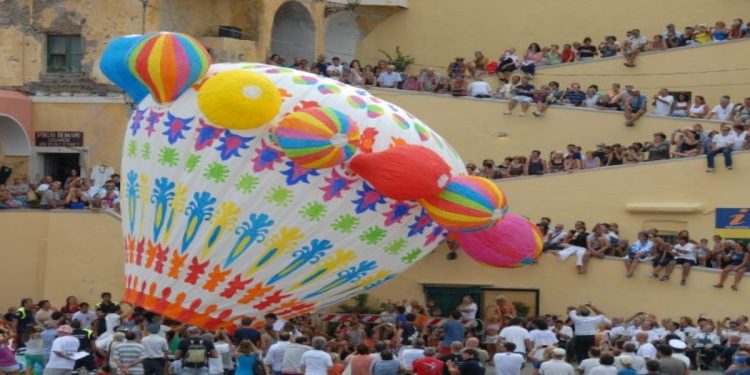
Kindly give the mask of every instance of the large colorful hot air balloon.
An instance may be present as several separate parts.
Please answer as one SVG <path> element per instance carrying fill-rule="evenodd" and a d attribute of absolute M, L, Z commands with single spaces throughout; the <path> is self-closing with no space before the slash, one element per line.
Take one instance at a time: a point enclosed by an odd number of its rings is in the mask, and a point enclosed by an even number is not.
<path fill-rule="evenodd" d="M 131 96 L 136 103 L 140 102 L 143 98 L 149 94 L 147 87 L 134 75 L 129 66 L 129 55 L 135 45 L 142 40 L 143 36 L 139 35 L 128 35 L 113 39 L 107 46 L 100 61 L 100 69 L 105 76 Z"/>
<path fill-rule="evenodd" d="M 195 38 L 184 34 L 168 32 L 160 32 L 143 36 L 139 42 L 134 45 L 128 53 L 128 67 L 133 74 L 142 84 L 146 86 L 156 102 L 161 103 L 168 103 L 173 101 L 182 94 L 185 90 L 204 76 L 211 63 L 211 58 L 208 52 Z M 105 53 L 104 58 L 108 58 Z"/>
<path fill-rule="evenodd" d="M 216 64 L 209 68 L 205 50 L 193 39 L 182 34 L 159 33 L 146 36 L 131 50 L 129 65 L 152 93 L 139 102 L 127 126 L 122 159 L 123 174 L 122 211 L 126 265 L 125 300 L 180 321 L 211 329 L 235 323 L 242 315 L 258 318 L 271 311 L 286 319 L 322 308 L 385 283 L 429 253 L 447 234 L 427 212 L 425 202 L 433 198 L 446 200 L 434 204 L 442 210 L 431 213 L 436 219 L 454 209 L 467 214 L 475 235 L 502 218 L 506 199 L 485 180 L 460 177 L 466 173 L 461 160 L 444 139 L 405 110 L 370 95 L 367 91 L 297 70 L 254 63 Z M 467 188 L 451 195 L 457 186 Z"/>

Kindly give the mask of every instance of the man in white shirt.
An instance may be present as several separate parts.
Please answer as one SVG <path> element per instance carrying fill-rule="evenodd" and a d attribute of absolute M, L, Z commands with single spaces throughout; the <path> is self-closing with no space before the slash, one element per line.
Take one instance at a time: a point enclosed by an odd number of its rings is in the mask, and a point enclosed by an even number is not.
<path fill-rule="evenodd" d="M 57 338 L 52 342 L 50 358 L 44 370 L 44 375 L 70 375 L 74 368 L 76 361 L 71 357 L 79 351 L 78 350 L 80 343 L 78 339 L 72 336 L 73 330 L 71 326 L 67 325 L 63 325 L 57 328 Z"/>
<path fill-rule="evenodd" d="M 731 171 L 732 167 L 732 147 L 736 141 L 736 134 L 732 132 L 729 126 L 725 124 L 722 124 L 720 133 L 716 134 L 712 137 L 710 148 L 707 153 L 707 163 L 708 165 L 707 172 L 713 172 L 715 167 L 714 159 L 717 154 L 723 154 L 726 168 Z"/>
<path fill-rule="evenodd" d="M 271 367 L 273 375 L 281 374 L 285 350 L 289 343 L 290 334 L 287 332 L 279 332 L 279 341 L 271 345 L 264 359 L 265 364 Z"/>
<path fill-rule="evenodd" d="M 657 353 L 656 347 L 648 341 L 649 336 L 647 332 L 640 332 L 635 335 L 636 341 L 639 345 L 636 354 L 646 360 L 656 359 Z"/>
<path fill-rule="evenodd" d="M 395 88 L 402 79 L 401 75 L 395 71 L 395 65 L 388 65 L 386 72 L 381 72 L 378 77 L 377 82 L 379 87 L 390 88 Z"/>
<path fill-rule="evenodd" d="M 332 64 L 327 66 L 326 70 L 329 77 L 333 79 L 341 81 L 344 69 L 343 64 L 342 66 L 339 57 L 332 57 Z"/>
<path fill-rule="evenodd" d="M 614 365 L 614 357 L 610 354 L 606 353 L 601 356 L 600 361 L 599 359 L 600 364 L 596 366 L 589 371 L 589 375 L 617 375 L 618 369 Z"/>
<path fill-rule="evenodd" d="M 579 362 L 578 368 L 577 370 L 578 374 L 585 375 L 589 375 L 590 371 L 595 367 L 600 365 L 600 358 L 601 352 L 599 348 L 595 347 L 591 347 L 588 353 L 589 357 Z"/>
<path fill-rule="evenodd" d="M 560 245 L 564 239 L 566 235 L 563 224 L 557 224 L 552 231 L 549 232 L 545 238 L 544 250 L 559 250 L 563 248 Z"/>
<path fill-rule="evenodd" d="M 633 49 L 637 49 L 643 51 L 645 47 L 648 43 L 648 39 L 640 33 L 640 29 L 632 29 L 630 37 L 627 38 Z"/>
<path fill-rule="evenodd" d="M 647 372 L 646 367 L 646 360 L 636 354 L 636 348 L 635 344 L 631 343 L 625 343 L 623 347 L 623 353 L 619 356 L 615 357 L 615 365 L 618 369 L 622 369 L 624 367 L 622 361 L 623 357 L 627 357 L 630 361 L 630 367 L 634 370 L 639 374 L 644 374 Z"/>
<path fill-rule="evenodd" d="M 626 276 L 629 278 L 633 276 L 636 269 L 641 262 L 647 261 L 651 258 L 654 245 L 652 241 L 648 239 L 648 234 L 645 232 L 638 232 L 638 240 L 632 243 L 624 259 L 626 270 Z"/>
<path fill-rule="evenodd" d="M 146 327 L 149 334 L 141 339 L 141 343 L 144 348 L 146 357 L 143 362 L 144 373 L 146 374 L 163 375 L 167 358 L 169 351 L 168 344 L 165 338 L 161 337 L 159 333 L 161 330 L 161 325 L 157 323 L 149 323 Z"/>
<path fill-rule="evenodd" d="M 682 272 L 681 285 L 686 285 L 686 280 L 690 272 L 691 267 L 697 264 L 697 248 L 694 244 L 689 242 L 689 239 L 685 236 L 679 236 L 677 240 L 677 244 L 673 246 L 672 251 L 675 257 L 674 261 L 668 265 L 665 272 L 665 276 L 667 279 L 677 264 L 682 267 Z"/>
<path fill-rule="evenodd" d="M 501 347 L 501 352 L 495 354 L 492 359 L 495 371 L 493 375 L 521 375 L 521 371 L 525 361 L 524 356 L 515 352 L 516 348 L 515 344 L 511 342 L 506 342 Z"/>
<path fill-rule="evenodd" d="M 552 358 L 548 361 L 544 362 L 541 366 L 539 372 L 542 375 L 575 375 L 575 372 L 573 366 L 569 364 L 564 360 L 566 353 L 565 349 L 559 348 L 553 349 Z"/>
<path fill-rule="evenodd" d="M 721 121 L 731 121 L 733 117 L 734 105 L 730 102 L 731 98 L 727 95 L 725 95 L 720 98 L 720 102 L 713 108 L 707 119 L 711 119 L 714 118 Z"/>
<path fill-rule="evenodd" d="M 416 338 L 412 346 L 405 349 L 401 352 L 400 357 L 400 363 L 402 371 L 411 372 L 413 363 L 413 362 L 424 357 L 424 350 L 425 344 L 424 340 L 420 338 Z"/>
<path fill-rule="evenodd" d="M 611 324 L 611 321 L 605 317 L 599 309 L 589 303 L 588 305 L 580 306 L 577 310 L 574 308 L 569 308 L 569 316 L 575 327 L 575 343 L 576 357 L 580 361 L 587 358 L 589 349 L 595 344 L 595 336 L 598 324 L 603 323 Z M 592 311 L 597 314 L 592 316 L 591 313 Z"/>
<path fill-rule="evenodd" d="M 320 336 L 315 336 L 312 341 L 313 349 L 305 352 L 300 358 L 299 363 L 300 373 L 307 375 L 327 375 L 328 371 L 333 365 L 331 355 L 325 351 L 327 342 L 325 338 Z"/>
<path fill-rule="evenodd" d="M 307 337 L 303 336 L 295 338 L 295 343 L 289 343 L 286 347 L 283 354 L 282 361 L 281 372 L 287 374 L 302 374 L 301 365 L 302 356 L 309 351 L 313 349 L 310 346 L 306 345 L 308 341 Z"/>
<path fill-rule="evenodd" d="M 658 93 L 659 94 L 653 96 L 654 102 L 654 108 L 651 114 L 662 116 L 667 116 L 671 113 L 672 109 L 672 105 L 674 101 L 674 96 L 670 95 L 668 89 L 664 88 L 661 88 Z"/>
<path fill-rule="evenodd" d="M 516 347 L 515 352 L 526 355 L 527 350 L 531 349 L 532 345 L 531 337 L 528 331 L 521 326 L 522 318 L 514 318 L 510 321 L 510 325 L 504 328 L 500 331 L 499 335 L 503 342 L 512 342 Z"/>
<path fill-rule="evenodd" d="M 492 92 L 492 88 L 490 84 L 481 79 L 478 79 L 469 84 L 468 89 L 468 96 L 478 98 L 489 98 Z"/>
<path fill-rule="evenodd" d="M 82 302 L 79 306 L 80 310 L 72 315 L 72 320 L 76 320 L 80 322 L 82 329 L 91 329 L 91 324 L 96 317 L 96 313 L 90 310 L 90 305 L 86 302 Z"/>
<path fill-rule="evenodd" d="M 684 354 L 685 349 L 686 350 L 687 346 L 685 342 L 681 340 L 675 339 L 671 339 L 668 343 L 670 347 L 672 347 L 673 351 L 672 358 L 680 360 L 685 364 L 687 368 L 691 368 L 691 361 L 689 357 Z"/>

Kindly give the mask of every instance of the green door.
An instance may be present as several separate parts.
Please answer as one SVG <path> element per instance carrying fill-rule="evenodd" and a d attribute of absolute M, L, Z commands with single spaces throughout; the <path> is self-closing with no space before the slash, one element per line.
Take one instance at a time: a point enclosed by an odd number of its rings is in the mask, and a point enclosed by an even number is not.
<path fill-rule="evenodd" d="M 473 286 L 425 286 L 424 288 L 427 300 L 433 300 L 438 307 L 442 310 L 444 316 L 448 316 L 450 312 L 456 310 L 458 305 L 461 303 L 463 296 L 470 295 L 478 307 L 477 318 L 481 318 L 483 307 L 481 299 L 481 291 L 479 287 Z"/>

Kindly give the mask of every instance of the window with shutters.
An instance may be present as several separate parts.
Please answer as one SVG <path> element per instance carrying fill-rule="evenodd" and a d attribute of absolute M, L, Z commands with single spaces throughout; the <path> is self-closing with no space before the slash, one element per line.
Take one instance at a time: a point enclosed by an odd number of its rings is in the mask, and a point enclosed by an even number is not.
<path fill-rule="evenodd" d="M 83 53 L 82 39 L 80 35 L 47 35 L 47 72 L 52 73 L 77 73 L 81 72 L 81 64 Z"/>

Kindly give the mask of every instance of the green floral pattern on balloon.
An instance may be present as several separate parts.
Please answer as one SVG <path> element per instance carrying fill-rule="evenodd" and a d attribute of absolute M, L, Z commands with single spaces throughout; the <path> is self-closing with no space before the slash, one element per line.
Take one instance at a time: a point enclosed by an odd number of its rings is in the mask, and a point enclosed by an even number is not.
<path fill-rule="evenodd" d="M 245 194 L 249 194 L 253 192 L 259 183 L 259 178 L 250 174 L 246 173 L 242 174 L 234 185 L 237 190 Z"/>
<path fill-rule="evenodd" d="M 225 165 L 218 162 L 214 162 L 209 164 L 203 175 L 207 179 L 216 183 L 225 183 L 229 175 L 229 168 Z"/>
<path fill-rule="evenodd" d="M 319 202 L 310 202 L 304 206 L 299 212 L 301 216 L 309 220 L 315 221 L 319 221 L 325 216 L 327 209 L 325 205 Z"/>
<path fill-rule="evenodd" d="M 201 155 L 191 154 L 187 157 L 186 164 L 186 168 L 187 172 L 191 173 L 195 170 L 201 159 Z"/>
<path fill-rule="evenodd" d="M 335 230 L 342 233 L 350 233 L 358 227 L 360 220 L 359 218 L 348 214 L 346 214 L 339 217 L 332 223 L 331 227 Z"/>
<path fill-rule="evenodd" d="M 375 245 L 379 243 L 387 235 L 387 231 L 382 228 L 375 226 L 373 226 L 364 231 L 359 237 L 361 241 L 369 245 Z"/>
<path fill-rule="evenodd" d="M 138 145 L 136 140 L 130 140 L 127 145 L 127 153 L 128 157 L 133 158 L 137 157 L 138 149 Z"/>
<path fill-rule="evenodd" d="M 179 159 L 179 154 L 175 148 L 169 147 L 165 147 L 160 150 L 158 158 L 158 162 L 163 165 L 171 167 L 177 166 Z"/>
<path fill-rule="evenodd" d="M 145 160 L 150 160 L 151 158 L 152 149 L 151 148 L 151 144 L 147 143 L 145 143 L 141 151 L 141 157 Z"/>
<path fill-rule="evenodd" d="M 422 252 L 422 250 L 417 248 L 415 248 L 406 253 L 401 259 L 402 262 L 408 264 L 412 263 L 417 260 Z"/>
<path fill-rule="evenodd" d="M 277 206 L 284 207 L 288 206 L 288 205 L 293 198 L 293 193 L 291 190 L 278 186 L 272 189 L 266 196 L 265 199 L 268 203 L 273 204 Z"/>
<path fill-rule="evenodd" d="M 406 247 L 408 243 L 405 239 L 401 238 L 400 238 L 393 241 L 385 247 L 385 252 L 388 254 L 393 255 L 397 255 Z"/>

